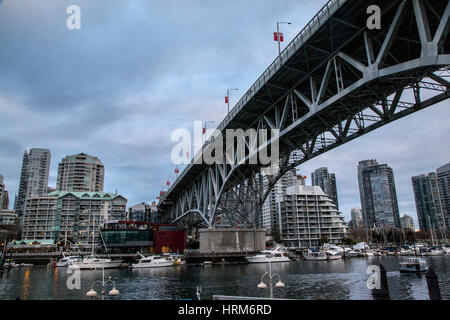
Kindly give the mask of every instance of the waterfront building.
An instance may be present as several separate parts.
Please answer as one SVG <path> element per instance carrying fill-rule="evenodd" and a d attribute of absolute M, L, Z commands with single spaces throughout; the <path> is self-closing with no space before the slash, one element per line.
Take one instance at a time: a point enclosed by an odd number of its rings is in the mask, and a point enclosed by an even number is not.
<path fill-rule="evenodd" d="M 412 231 L 415 231 L 415 226 L 413 218 L 408 215 L 405 214 L 400 218 L 401 224 L 402 229 L 408 229 Z"/>
<path fill-rule="evenodd" d="M 411 178 L 414 195 L 420 231 L 429 231 L 432 229 L 444 230 L 446 227 L 446 223 L 438 183 L 438 179 L 436 173 L 432 172 L 431 173 L 419 175 Z"/>
<path fill-rule="evenodd" d="M 34 196 L 40 196 L 46 194 L 48 185 L 51 157 L 51 153 L 49 149 L 32 148 L 29 153 L 25 150 L 22 163 L 22 166 L 19 184 L 19 190 L 17 198 L 15 202 L 15 209 L 19 217 L 23 216 L 25 208 L 25 202 L 27 198 Z"/>
<path fill-rule="evenodd" d="M 287 189 L 286 193 L 276 199 L 280 210 L 280 237 L 283 244 L 288 247 L 302 247 L 315 246 L 322 242 L 337 243 L 348 236 L 348 229 L 341 214 L 337 209 L 334 200 L 328 195 L 326 195 L 320 187 L 316 186 L 295 185 Z"/>
<path fill-rule="evenodd" d="M 312 185 L 321 187 L 322 190 L 334 200 L 337 208 L 339 211 L 338 198 L 337 191 L 336 178 L 334 173 L 329 173 L 326 167 L 321 168 L 317 169 L 313 172 L 311 176 L 312 180 Z"/>
<path fill-rule="evenodd" d="M 446 230 L 450 230 L 450 161 L 449 163 L 441 167 L 436 170 L 438 185 L 440 198 L 441 200 L 442 208 L 445 222 Z"/>
<path fill-rule="evenodd" d="M 56 189 L 59 191 L 88 192 L 103 192 L 104 184 L 104 167 L 100 160 L 96 157 L 81 153 L 74 155 L 67 156 L 58 164 L 57 184 Z"/>
<path fill-rule="evenodd" d="M 378 164 L 376 160 L 366 160 L 359 162 L 358 168 L 358 178 L 360 191 L 361 203 L 364 225 L 365 228 L 371 228 L 375 226 L 379 228 L 400 228 L 400 219 L 393 170 L 387 164 Z"/>
<path fill-rule="evenodd" d="M 352 208 L 351 211 L 351 220 L 349 224 L 349 227 L 352 229 L 360 229 L 364 228 L 364 224 L 363 220 L 362 209 L 360 208 Z"/>
<path fill-rule="evenodd" d="M 73 192 L 57 191 L 43 196 L 35 196 L 27 199 L 23 227 L 23 240 L 27 242 L 34 241 L 43 241 L 56 243 L 62 241 L 68 241 L 73 244 L 79 244 L 83 246 L 89 246 L 92 242 L 92 238 L 91 231 L 95 230 L 95 237 L 98 237 L 99 226 L 109 220 L 124 220 L 126 215 L 126 209 L 127 199 L 120 195 L 111 193 L 93 192 Z"/>
<path fill-rule="evenodd" d="M 141 222 L 158 223 L 158 216 L 156 202 L 154 202 L 150 204 L 144 202 L 139 203 L 133 206 L 128 209 L 128 217 L 127 217 L 129 221 Z"/>
<path fill-rule="evenodd" d="M 296 175 L 296 169 L 293 169 L 282 176 L 278 182 L 274 185 L 262 207 L 262 227 L 266 229 L 266 233 L 273 236 L 278 242 L 279 238 L 279 212 L 277 202 L 277 198 L 286 194 L 286 189 L 296 184 L 304 184 L 303 177 Z"/>
<path fill-rule="evenodd" d="M 153 253 L 183 253 L 186 248 L 186 237 L 185 232 L 175 225 L 163 225 L 147 222 L 125 221 L 106 221 L 101 228 L 102 237 L 109 253 L 132 253 L 141 252 L 142 254 Z"/>
<path fill-rule="evenodd" d="M 18 220 L 18 215 L 16 214 L 14 210 L 12 210 L 0 209 L 0 226 L 12 225 L 16 224 L 17 218 Z"/>
<path fill-rule="evenodd" d="M 4 176 L 0 174 L 0 210 L 8 210 L 9 208 L 9 195 L 4 183 Z"/>

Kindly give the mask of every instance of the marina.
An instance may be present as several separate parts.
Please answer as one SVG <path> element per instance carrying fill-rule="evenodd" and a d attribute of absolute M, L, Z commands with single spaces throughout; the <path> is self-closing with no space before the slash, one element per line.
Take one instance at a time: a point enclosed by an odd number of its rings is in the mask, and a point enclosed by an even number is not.
<path fill-rule="evenodd" d="M 272 272 L 278 274 L 285 285 L 285 288 L 274 288 L 274 298 L 281 299 L 322 300 L 372 300 L 372 295 L 366 284 L 368 277 L 367 266 L 383 264 L 387 271 L 387 277 L 389 284 L 390 300 L 429 300 L 426 278 L 425 275 L 399 273 L 402 256 L 385 256 L 362 257 L 327 261 L 314 261 L 300 260 L 271 264 Z M 211 300 L 214 295 L 259 297 L 268 298 L 268 291 L 257 288 L 262 274 L 269 271 L 268 263 L 232 264 L 208 263 L 208 266 L 184 264 L 159 268 L 125 268 L 104 270 L 105 277 L 111 277 L 120 293 L 116 296 L 106 296 L 105 299 L 140 300 L 171 300 L 188 299 L 197 300 L 197 288 L 201 286 L 201 300 Z M 93 299 L 86 295 L 93 281 L 102 276 L 102 270 L 85 270 L 81 272 L 81 289 L 69 290 L 66 283 L 71 274 L 67 269 L 41 265 L 39 266 L 16 268 L 4 272 L 0 279 L 0 299 L 44 300 L 48 299 L 77 300 Z M 436 273 L 439 279 L 439 284 L 443 300 L 450 300 L 450 255 L 423 257 Z"/>

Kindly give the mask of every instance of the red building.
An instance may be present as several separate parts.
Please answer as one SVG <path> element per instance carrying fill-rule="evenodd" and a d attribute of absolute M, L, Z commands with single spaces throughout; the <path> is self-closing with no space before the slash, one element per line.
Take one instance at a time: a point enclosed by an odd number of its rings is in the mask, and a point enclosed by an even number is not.
<path fill-rule="evenodd" d="M 183 253 L 186 248 L 186 237 L 185 232 L 174 225 L 165 225 L 145 222 L 123 221 L 107 221 L 101 229 L 101 233 L 106 247 L 110 253 L 133 253 L 137 252 L 146 253 Z"/>

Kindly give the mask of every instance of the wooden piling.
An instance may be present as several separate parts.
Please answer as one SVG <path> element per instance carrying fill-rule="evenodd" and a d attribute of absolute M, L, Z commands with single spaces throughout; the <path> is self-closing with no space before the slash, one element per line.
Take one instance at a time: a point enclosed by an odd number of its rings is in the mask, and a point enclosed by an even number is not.
<path fill-rule="evenodd" d="M 386 270 L 382 264 L 379 265 L 380 269 L 380 280 L 381 288 L 379 289 L 373 289 L 372 291 L 372 295 L 374 300 L 390 300 L 388 285 Z"/>
<path fill-rule="evenodd" d="M 442 300 L 439 285 L 438 278 L 431 266 L 430 266 L 426 274 L 426 277 L 428 289 L 430 300 Z"/>

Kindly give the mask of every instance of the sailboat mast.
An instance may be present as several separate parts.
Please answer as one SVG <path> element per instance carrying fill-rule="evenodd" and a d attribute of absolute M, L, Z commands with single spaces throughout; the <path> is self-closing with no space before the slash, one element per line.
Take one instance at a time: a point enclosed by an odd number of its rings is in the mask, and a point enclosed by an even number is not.
<path fill-rule="evenodd" d="M 92 255 L 94 255 L 95 251 L 95 215 L 93 215 L 93 226 L 92 241 Z"/>

